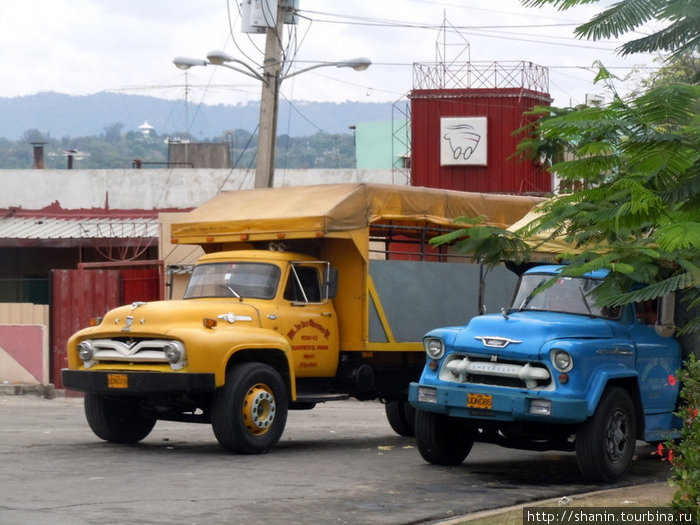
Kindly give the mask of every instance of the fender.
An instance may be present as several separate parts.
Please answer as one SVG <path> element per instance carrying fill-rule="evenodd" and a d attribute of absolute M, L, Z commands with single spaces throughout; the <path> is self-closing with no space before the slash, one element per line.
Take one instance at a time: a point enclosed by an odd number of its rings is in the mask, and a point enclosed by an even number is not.
<path fill-rule="evenodd" d="M 285 360 L 290 381 L 290 391 L 291 399 L 296 399 L 295 374 L 291 354 L 291 348 L 287 339 L 277 332 L 268 329 L 254 327 L 218 328 L 210 329 L 202 327 L 195 329 L 174 329 L 169 331 L 168 335 L 188 342 L 188 363 L 187 370 L 191 372 L 215 372 L 215 386 L 220 388 L 225 382 L 227 366 L 237 353 L 244 351 L 269 350 L 276 350 L 282 353 Z M 194 336 L 194 331 L 198 333 Z"/>
<path fill-rule="evenodd" d="M 586 395 L 587 401 L 587 411 L 589 417 L 593 415 L 604 392 L 609 382 L 613 380 L 622 379 L 629 379 L 634 381 L 638 385 L 638 375 L 636 371 L 624 368 L 605 367 L 597 370 L 594 374 Z M 637 402 L 633 392 L 630 393 Z"/>

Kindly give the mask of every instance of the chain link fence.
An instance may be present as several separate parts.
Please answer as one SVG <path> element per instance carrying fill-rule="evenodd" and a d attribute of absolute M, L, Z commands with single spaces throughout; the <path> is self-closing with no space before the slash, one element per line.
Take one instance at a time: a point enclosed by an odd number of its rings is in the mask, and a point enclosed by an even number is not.
<path fill-rule="evenodd" d="M 0 303 L 18 303 L 49 304 L 49 277 L 41 278 L 0 278 Z"/>

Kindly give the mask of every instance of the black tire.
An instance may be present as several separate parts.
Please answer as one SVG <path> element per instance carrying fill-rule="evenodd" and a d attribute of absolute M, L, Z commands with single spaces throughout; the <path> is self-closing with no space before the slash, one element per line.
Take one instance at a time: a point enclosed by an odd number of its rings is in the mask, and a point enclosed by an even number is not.
<path fill-rule="evenodd" d="M 633 401 L 629 393 L 622 388 L 612 387 L 604 393 L 593 416 L 580 425 L 577 431 L 575 443 L 577 462 L 581 473 L 586 480 L 593 481 L 614 482 L 624 475 L 631 464 L 635 449 L 637 429 L 636 414 Z"/>
<path fill-rule="evenodd" d="M 416 444 L 421 455 L 428 463 L 440 465 L 458 465 L 467 457 L 473 446 L 476 431 L 468 422 L 462 419 L 417 409 L 415 419 Z"/>
<path fill-rule="evenodd" d="M 387 419 L 392 429 L 400 436 L 409 437 L 415 436 L 415 408 L 405 399 L 403 400 L 390 400 L 385 403 L 385 411 Z"/>
<path fill-rule="evenodd" d="M 84 399 L 84 407 L 87 421 L 94 434 L 106 441 L 125 444 L 138 442 L 145 438 L 152 430 L 156 422 L 156 417 L 145 413 L 140 407 L 138 400 L 133 399 L 109 397 L 98 394 L 87 392 Z"/>
<path fill-rule="evenodd" d="M 228 370 L 225 385 L 217 389 L 212 402 L 211 415 L 213 431 L 220 444 L 229 451 L 245 454 L 257 454 L 265 452 L 279 441 L 286 423 L 288 407 L 288 398 L 285 385 L 279 373 L 270 366 L 260 363 L 243 363 Z"/>

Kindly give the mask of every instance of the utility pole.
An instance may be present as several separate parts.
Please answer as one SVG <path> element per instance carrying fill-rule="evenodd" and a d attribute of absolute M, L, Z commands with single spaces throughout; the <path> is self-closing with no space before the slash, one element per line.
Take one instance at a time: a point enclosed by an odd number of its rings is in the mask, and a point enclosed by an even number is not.
<path fill-rule="evenodd" d="M 277 4 L 277 11 L 276 26 L 266 28 L 266 43 L 263 67 L 263 77 L 258 137 L 255 180 L 255 188 L 273 187 L 274 181 L 275 155 L 276 146 L 277 120 L 280 79 L 281 73 L 282 41 L 286 7 L 286 1 L 279 0 Z"/>

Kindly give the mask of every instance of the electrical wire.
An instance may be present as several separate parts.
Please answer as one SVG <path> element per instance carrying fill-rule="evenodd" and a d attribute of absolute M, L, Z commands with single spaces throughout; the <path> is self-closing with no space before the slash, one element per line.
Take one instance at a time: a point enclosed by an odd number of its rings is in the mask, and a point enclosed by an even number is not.
<path fill-rule="evenodd" d="M 234 45 L 241 55 L 251 62 L 261 67 L 259 63 L 248 55 L 240 46 L 237 41 L 235 35 L 234 26 L 236 21 L 241 20 L 242 22 L 242 16 L 240 11 L 240 7 L 237 3 L 237 15 L 235 20 L 232 19 L 231 12 L 230 4 L 231 0 L 226 0 L 227 14 L 229 29 L 229 33 L 231 38 Z M 250 38 L 250 35 L 247 35 L 250 41 L 260 54 L 264 54 L 264 52 L 258 48 Z"/>
<path fill-rule="evenodd" d="M 239 162 L 243 156 L 247 151 L 250 144 L 253 138 L 258 131 L 259 125 L 256 125 L 255 130 L 251 134 L 246 144 L 236 160 L 229 171 L 229 172 L 217 190 L 216 195 L 220 193 L 226 184 L 236 168 Z M 250 170 L 252 163 L 252 159 L 247 169 Z"/>
<path fill-rule="evenodd" d="M 304 9 L 303 13 L 316 14 L 337 19 L 312 18 L 307 16 L 303 18 L 320 23 L 324 23 L 402 29 L 406 28 L 456 32 L 463 31 L 472 31 L 474 36 L 478 36 L 523 41 L 537 44 L 556 45 L 603 51 L 614 51 L 615 49 L 601 47 L 600 45 L 591 45 L 568 43 L 559 43 L 529 38 L 518 39 L 502 35 L 504 29 L 536 29 L 556 27 L 569 27 L 581 25 L 581 23 L 569 21 L 565 22 L 548 24 L 471 25 L 452 25 L 448 29 L 442 24 L 430 24 L 387 19 L 375 18 L 324 12 Z M 545 38 L 557 39 L 578 40 L 572 37 L 549 35 L 541 35 Z M 480 9 L 481 10 L 503 14 L 503 11 Z M 507 33 L 509 34 L 529 36 L 529 34 L 517 33 Z M 491 30 L 496 34 L 488 34 Z"/>

